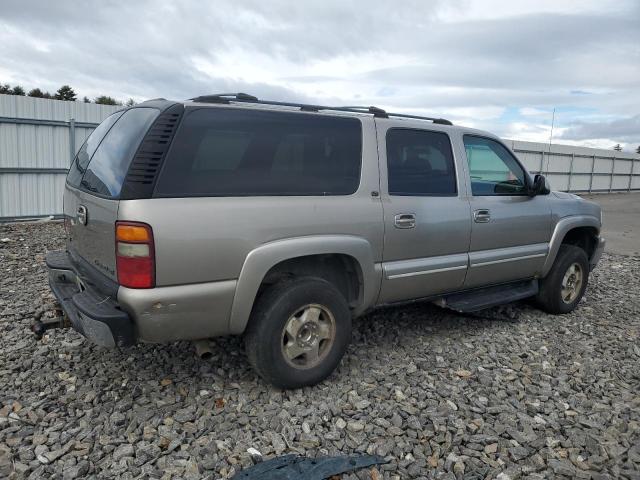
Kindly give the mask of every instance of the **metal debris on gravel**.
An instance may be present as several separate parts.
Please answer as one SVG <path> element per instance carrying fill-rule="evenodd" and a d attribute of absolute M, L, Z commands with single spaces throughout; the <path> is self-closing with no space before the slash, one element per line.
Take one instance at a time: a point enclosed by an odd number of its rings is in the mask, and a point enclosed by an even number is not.
<path fill-rule="evenodd" d="M 355 322 L 353 341 L 338 371 L 319 386 L 295 391 L 278 391 L 258 379 L 246 362 L 239 337 L 214 339 L 212 360 L 198 361 L 190 344 L 141 345 L 120 351 L 96 348 L 72 330 L 55 330 L 36 343 L 29 329 L 34 317 L 53 315 L 54 302 L 48 288 L 43 259 L 46 251 L 63 246 L 60 222 L 0 225 L 0 430 L 0 478 L 155 478 L 229 478 L 252 463 L 249 447 L 258 450 L 266 460 L 285 454 L 312 456 L 367 454 L 385 457 L 390 463 L 342 477 L 346 479 L 462 478 L 537 479 L 558 477 L 638 479 L 640 464 L 640 258 L 605 255 L 578 310 L 566 316 L 550 316 L 524 303 L 474 316 L 464 316 L 424 303 L 381 309 Z"/>

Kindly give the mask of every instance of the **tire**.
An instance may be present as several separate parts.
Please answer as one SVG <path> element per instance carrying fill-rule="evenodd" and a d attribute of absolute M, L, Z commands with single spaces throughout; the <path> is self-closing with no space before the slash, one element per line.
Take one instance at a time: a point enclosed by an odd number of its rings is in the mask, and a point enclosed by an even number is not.
<path fill-rule="evenodd" d="M 560 248 L 551 270 L 545 278 L 540 281 L 540 288 L 535 301 L 541 309 L 552 314 L 565 314 L 574 310 L 583 296 L 587 286 L 589 273 L 589 265 L 587 256 L 584 250 L 573 245 L 562 244 Z M 569 271 L 572 267 L 580 276 L 580 284 L 577 286 L 577 275 L 574 276 L 573 289 L 568 288 L 571 284 L 571 275 Z"/>
<path fill-rule="evenodd" d="M 330 375 L 339 364 L 351 339 L 351 313 L 344 297 L 330 282 L 314 277 L 305 277 L 280 282 L 270 287 L 261 294 L 254 306 L 245 335 L 245 346 L 248 360 L 260 377 L 279 388 L 293 389 L 317 384 Z"/>

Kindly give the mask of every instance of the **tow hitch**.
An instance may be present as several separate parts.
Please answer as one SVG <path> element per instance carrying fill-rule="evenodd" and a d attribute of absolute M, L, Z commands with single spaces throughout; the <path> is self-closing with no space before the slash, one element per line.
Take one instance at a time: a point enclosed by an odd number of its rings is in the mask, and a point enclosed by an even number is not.
<path fill-rule="evenodd" d="M 46 331 L 55 328 L 69 328 L 70 324 L 69 320 L 61 309 L 55 309 L 55 317 L 42 320 L 42 316 L 44 315 L 44 310 L 37 313 L 30 328 L 34 334 L 37 340 L 41 340 Z"/>

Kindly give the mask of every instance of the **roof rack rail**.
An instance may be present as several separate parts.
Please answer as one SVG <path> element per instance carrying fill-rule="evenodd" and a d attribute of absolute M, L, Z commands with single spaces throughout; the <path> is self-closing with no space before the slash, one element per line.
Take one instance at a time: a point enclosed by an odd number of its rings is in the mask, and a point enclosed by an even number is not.
<path fill-rule="evenodd" d="M 264 100 L 260 100 L 256 97 L 245 93 L 240 92 L 238 93 L 225 93 L 205 95 L 196 97 L 189 99 L 195 102 L 206 103 L 221 103 L 228 104 L 231 102 L 252 103 L 277 106 L 284 106 L 298 108 L 302 111 L 317 112 L 323 110 L 338 111 L 358 113 L 368 113 L 380 118 L 387 118 L 392 117 L 425 120 L 429 120 L 436 124 L 449 125 L 454 125 L 451 121 L 443 118 L 439 118 L 386 112 L 385 110 L 374 106 L 328 106 L 309 104 Z"/>
<path fill-rule="evenodd" d="M 208 103 L 230 103 L 230 100 L 237 101 L 259 102 L 258 98 L 254 96 L 245 93 L 239 92 L 237 93 L 223 93 L 200 96 L 189 99 L 195 102 Z"/>

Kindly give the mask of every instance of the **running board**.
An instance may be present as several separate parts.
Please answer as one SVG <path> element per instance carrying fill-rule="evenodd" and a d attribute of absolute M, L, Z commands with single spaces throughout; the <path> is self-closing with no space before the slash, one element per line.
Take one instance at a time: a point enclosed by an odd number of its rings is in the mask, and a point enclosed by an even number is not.
<path fill-rule="evenodd" d="M 487 287 L 462 293 L 454 294 L 443 297 L 445 307 L 461 312 L 473 312 L 496 306 L 513 302 L 536 295 L 539 289 L 537 280 L 529 280 L 520 282 Z"/>

